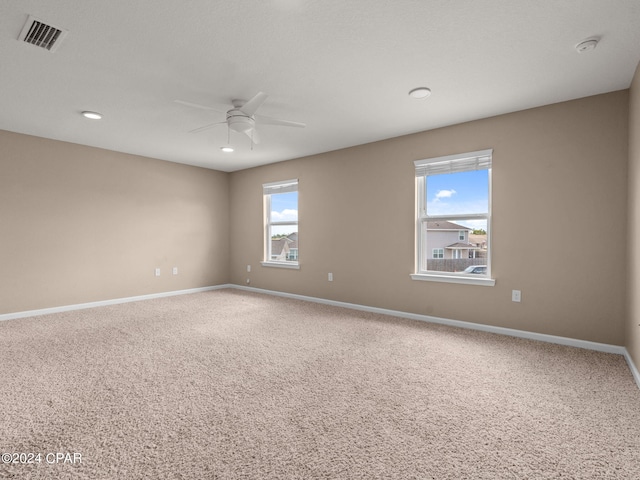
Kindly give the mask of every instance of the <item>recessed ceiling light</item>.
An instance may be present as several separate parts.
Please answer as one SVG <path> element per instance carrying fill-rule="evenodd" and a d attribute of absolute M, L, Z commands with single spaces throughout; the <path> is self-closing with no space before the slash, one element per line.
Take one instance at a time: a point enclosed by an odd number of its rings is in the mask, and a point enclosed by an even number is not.
<path fill-rule="evenodd" d="M 96 120 L 102 119 L 102 114 L 96 112 L 88 111 L 83 111 L 82 114 L 84 117 L 89 119 Z"/>
<path fill-rule="evenodd" d="M 595 49 L 598 43 L 599 39 L 595 38 L 590 38 L 579 43 L 575 46 L 575 50 L 576 49 L 578 53 L 582 53 L 593 50 Z"/>
<path fill-rule="evenodd" d="M 409 94 L 412 97 L 418 99 L 423 99 L 428 97 L 431 95 L 431 91 L 429 88 L 425 87 L 419 87 L 410 91 Z"/>
<path fill-rule="evenodd" d="M 230 146 L 224 146 L 219 148 L 226 153 L 230 153 L 234 151 L 234 148 Z"/>

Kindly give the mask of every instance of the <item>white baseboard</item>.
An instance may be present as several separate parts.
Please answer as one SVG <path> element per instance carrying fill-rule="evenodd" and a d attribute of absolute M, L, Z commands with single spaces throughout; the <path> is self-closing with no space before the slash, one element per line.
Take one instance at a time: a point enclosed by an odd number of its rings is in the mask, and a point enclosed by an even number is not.
<path fill-rule="evenodd" d="M 363 311 L 428 322 L 504 335 L 534 340 L 609 353 L 624 355 L 627 350 L 622 346 L 600 343 L 576 339 L 507 328 L 449 319 L 405 312 L 361 305 L 306 296 L 237 285 L 230 285 L 231 288 L 302 300 Z"/>
<path fill-rule="evenodd" d="M 640 373 L 638 369 L 634 363 L 632 358 L 628 351 L 625 348 L 624 356 L 630 369 L 638 388 L 640 388 Z"/>
<path fill-rule="evenodd" d="M 176 291 L 165 292 L 107 300 L 48 308 L 26 311 L 4 314 L 0 314 L 0 321 L 36 316 L 63 312 L 125 303 L 166 297 L 221 289 L 231 287 L 227 284 L 222 285 L 194 288 Z"/>
<path fill-rule="evenodd" d="M 324 299 L 320 298 L 243 286 L 231 284 L 227 287 L 236 289 L 307 301 L 358 310 L 422 321 L 504 335 L 585 349 L 615 354 L 623 355 L 630 369 L 636 384 L 640 389 L 640 374 L 626 348 L 621 346 L 588 341 L 520 330 L 474 323 L 405 312 Z"/>
<path fill-rule="evenodd" d="M 220 285 L 196 288 L 100 301 L 34 310 L 4 314 L 0 314 L 0 321 L 43 315 L 124 303 L 223 289 L 229 288 L 301 300 L 357 310 L 451 326 L 528 339 L 615 354 L 623 355 L 628 364 L 636 384 L 640 387 L 640 373 L 625 347 L 551 335 L 449 319 L 380 308 L 301 295 L 231 284 L 222 284 Z"/>

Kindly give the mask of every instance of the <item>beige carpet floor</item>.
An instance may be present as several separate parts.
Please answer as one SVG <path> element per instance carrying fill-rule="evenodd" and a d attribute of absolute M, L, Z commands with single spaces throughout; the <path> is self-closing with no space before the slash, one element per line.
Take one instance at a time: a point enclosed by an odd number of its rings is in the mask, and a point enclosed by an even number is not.
<path fill-rule="evenodd" d="M 640 393 L 622 356 L 489 334 L 234 290 L 222 290 L 0 322 L 0 342 L 0 478 L 33 479 L 581 479 L 640 479 Z M 8 463 L 6 453 L 41 453 L 41 463 Z"/>

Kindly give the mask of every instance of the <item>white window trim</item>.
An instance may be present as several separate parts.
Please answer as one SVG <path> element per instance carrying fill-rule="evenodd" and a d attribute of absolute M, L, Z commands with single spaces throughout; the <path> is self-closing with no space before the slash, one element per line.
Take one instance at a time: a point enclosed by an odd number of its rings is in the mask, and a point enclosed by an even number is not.
<path fill-rule="evenodd" d="M 299 270 L 301 265 L 297 262 L 290 262 L 284 263 L 286 262 L 267 261 L 263 261 L 261 262 L 260 262 L 262 266 L 267 267 L 272 267 L 288 269 L 295 269 Z"/>
<path fill-rule="evenodd" d="M 284 181 L 267 183 L 263 184 L 263 188 L 264 210 L 264 223 L 263 227 L 264 233 L 264 249 L 263 256 L 264 260 L 260 262 L 263 267 L 272 267 L 288 269 L 300 269 L 299 256 L 297 261 L 278 261 L 270 260 L 271 248 L 271 238 L 269 226 L 274 226 L 299 225 L 299 221 L 291 221 L 271 222 L 271 194 L 292 192 L 294 191 L 298 192 L 298 178 Z"/>
<path fill-rule="evenodd" d="M 419 267 L 423 264 L 424 256 L 428 254 L 423 250 L 421 236 L 422 220 L 426 218 L 426 184 L 425 179 L 427 171 L 431 171 L 433 167 L 443 173 L 447 171 L 455 172 L 471 170 L 472 168 L 457 170 L 456 163 L 460 164 L 469 158 L 468 166 L 474 163 L 478 165 L 486 164 L 488 156 L 489 168 L 479 168 L 489 170 L 488 199 L 488 214 L 450 215 L 428 216 L 432 220 L 442 219 L 451 221 L 478 218 L 487 219 L 487 245 L 491 245 L 492 183 L 491 168 L 493 149 L 484 150 L 415 161 L 416 175 L 416 187 L 415 236 L 416 240 L 415 249 L 415 272 L 409 276 L 413 280 L 488 286 L 494 286 L 496 282 L 491 273 L 491 247 L 487 252 L 487 275 L 480 277 L 447 272 L 421 271 Z"/>
<path fill-rule="evenodd" d="M 487 286 L 494 286 L 496 282 L 494 278 L 480 277 L 482 278 L 467 276 L 454 276 L 455 274 L 447 275 L 445 271 L 441 274 L 427 273 L 411 274 L 410 276 L 412 280 L 439 282 L 448 283 L 465 284 Z"/>

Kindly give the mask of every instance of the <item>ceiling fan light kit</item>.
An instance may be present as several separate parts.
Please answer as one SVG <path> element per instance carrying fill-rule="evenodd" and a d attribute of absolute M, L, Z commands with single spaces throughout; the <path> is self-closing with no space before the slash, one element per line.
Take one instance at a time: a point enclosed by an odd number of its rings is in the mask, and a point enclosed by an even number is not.
<path fill-rule="evenodd" d="M 240 111 L 233 112 L 233 110 L 227 113 L 227 123 L 230 129 L 236 132 L 240 133 L 249 134 L 251 130 L 255 128 L 255 120 L 251 117 L 244 114 Z"/>

